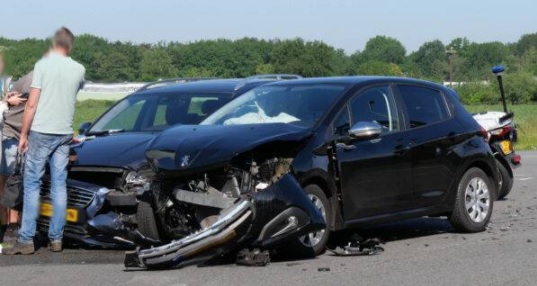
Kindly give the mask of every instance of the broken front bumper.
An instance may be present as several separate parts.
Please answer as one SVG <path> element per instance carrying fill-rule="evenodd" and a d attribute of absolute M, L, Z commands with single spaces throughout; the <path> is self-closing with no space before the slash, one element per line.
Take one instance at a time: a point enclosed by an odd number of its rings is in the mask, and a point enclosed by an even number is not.
<path fill-rule="evenodd" d="M 91 229 L 88 228 L 88 222 L 92 220 L 104 205 L 106 197 L 110 190 L 103 187 L 83 182 L 69 179 L 67 182 L 67 213 L 66 224 L 64 228 L 64 236 L 72 241 L 89 246 L 110 247 L 117 247 L 118 245 L 110 238 L 97 235 L 93 235 Z M 40 200 L 41 202 L 40 215 L 37 220 L 37 227 L 40 232 L 47 233 L 50 222 L 50 217 L 52 214 L 50 192 L 50 181 L 45 178 L 40 193 Z"/>
<path fill-rule="evenodd" d="M 129 194 L 117 195 L 119 192 L 100 186 L 80 181 L 68 179 L 67 182 L 67 217 L 64 229 L 64 235 L 70 242 L 87 247 L 134 249 L 136 245 L 133 241 L 144 241 L 151 242 L 151 240 L 146 238 L 138 232 L 129 230 L 124 224 L 124 218 L 120 215 L 110 210 L 107 210 L 109 206 L 127 206 L 129 207 L 136 206 L 137 202 L 134 194 Z M 40 232 L 44 233 L 48 232 L 52 213 L 50 195 L 50 182 L 45 179 L 40 194 L 41 206 L 40 215 L 37 220 L 37 227 Z M 125 237 L 132 238 L 132 241 L 125 239 Z"/>
<path fill-rule="evenodd" d="M 292 240 L 308 233 L 322 229 L 326 226 L 322 216 L 309 199 L 296 180 L 291 174 L 287 174 L 277 182 L 266 189 L 257 193 L 251 198 L 242 198 L 232 206 L 223 210 L 214 224 L 198 232 L 184 238 L 159 247 L 127 252 L 124 263 L 126 267 L 143 267 L 152 269 L 173 268 L 179 268 L 187 265 L 203 263 L 219 255 L 235 250 L 241 247 L 253 247 L 267 249 L 277 246 L 286 241 Z"/>

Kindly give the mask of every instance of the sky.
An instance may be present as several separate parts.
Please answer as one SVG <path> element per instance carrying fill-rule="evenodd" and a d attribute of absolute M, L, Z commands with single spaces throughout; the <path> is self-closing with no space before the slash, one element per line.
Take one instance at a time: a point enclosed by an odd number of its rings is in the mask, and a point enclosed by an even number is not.
<path fill-rule="evenodd" d="M 537 32 L 537 0 L 452 0 L 448 1 L 428 0 L 283 0 L 156 0 L 147 1 L 109 0 L 18 0 L 12 1 L 2 0 L 0 4 L 0 36 L 16 39 L 32 37 L 43 38 L 51 36 L 57 27 L 65 25 L 76 34 L 90 33 L 114 41 L 128 41 L 136 43 L 181 42 L 185 43 L 205 39 L 253 37 L 267 39 L 300 37 L 306 40 L 319 40 L 337 48 L 342 48 L 349 54 L 363 49 L 368 39 L 377 35 L 384 35 L 396 38 L 402 42 L 410 53 L 427 41 L 439 39 L 446 44 L 456 37 L 468 37 L 471 41 L 480 42 L 494 41 L 509 42 L 517 41 L 523 34 Z"/>

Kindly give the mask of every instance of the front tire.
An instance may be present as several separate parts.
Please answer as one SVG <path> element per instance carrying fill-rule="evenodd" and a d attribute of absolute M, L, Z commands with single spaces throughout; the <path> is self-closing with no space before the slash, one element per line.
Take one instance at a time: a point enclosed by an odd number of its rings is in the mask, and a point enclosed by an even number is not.
<path fill-rule="evenodd" d="M 502 199 L 506 197 L 511 191 L 513 186 L 513 179 L 508 170 L 500 161 L 496 160 L 497 166 L 498 166 L 499 174 L 500 178 L 499 193 L 498 199 Z"/>
<path fill-rule="evenodd" d="M 452 213 L 449 219 L 452 225 L 458 230 L 462 232 L 467 232 L 471 233 L 484 231 L 490 219 L 493 209 L 493 205 L 495 196 L 493 186 L 488 176 L 480 168 L 470 168 L 462 177 L 458 185 L 456 198 Z"/>
<path fill-rule="evenodd" d="M 312 233 L 306 235 L 291 243 L 288 248 L 295 256 L 302 257 L 314 257 L 323 253 L 324 251 L 330 235 L 329 224 L 331 220 L 331 207 L 328 199 L 322 189 L 316 185 L 309 185 L 304 188 L 304 190 L 315 206 L 319 210 L 323 216 L 327 225 L 325 229 Z"/>
<path fill-rule="evenodd" d="M 153 240 L 160 240 L 160 237 L 153 210 L 151 206 L 148 202 L 143 201 L 139 201 L 137 208 L 136 218 L 138 226 L 138 229 L 142 235 Z"/>

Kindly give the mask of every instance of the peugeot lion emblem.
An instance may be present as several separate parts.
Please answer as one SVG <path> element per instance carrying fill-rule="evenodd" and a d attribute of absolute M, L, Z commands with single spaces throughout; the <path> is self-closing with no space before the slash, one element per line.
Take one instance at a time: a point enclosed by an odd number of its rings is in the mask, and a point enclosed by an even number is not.
<path fill-rule="evenodd" d="M 190 155 L 184 155 L 181 159 L 180 167 L 181 165 L 181 167 L 185 167 L 189 165 L 190 161 Z"/>

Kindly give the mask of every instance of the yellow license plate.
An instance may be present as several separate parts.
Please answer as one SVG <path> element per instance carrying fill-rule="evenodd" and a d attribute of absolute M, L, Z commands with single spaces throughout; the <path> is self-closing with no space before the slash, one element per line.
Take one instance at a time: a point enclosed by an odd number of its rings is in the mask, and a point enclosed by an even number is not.
<path fill-rule="evenodd" d="M 505 155 L 507 155 L 513 152 L 512 144 L 510 140 L 505 140 L 500 142 L 502 151 Z"/>
<path fill-rule="evenodd" d="M 52 217 L 53 212 L 53 208 L 52 204 L 48 203 L 41 203 L 40 210 L 40 215 L 46 217 Z M 77 222 L 79 217 L 79 213 L 77 209 L 74 209 L 68 208 L 66 214 L 66 221 L 71 222 Z"/>

